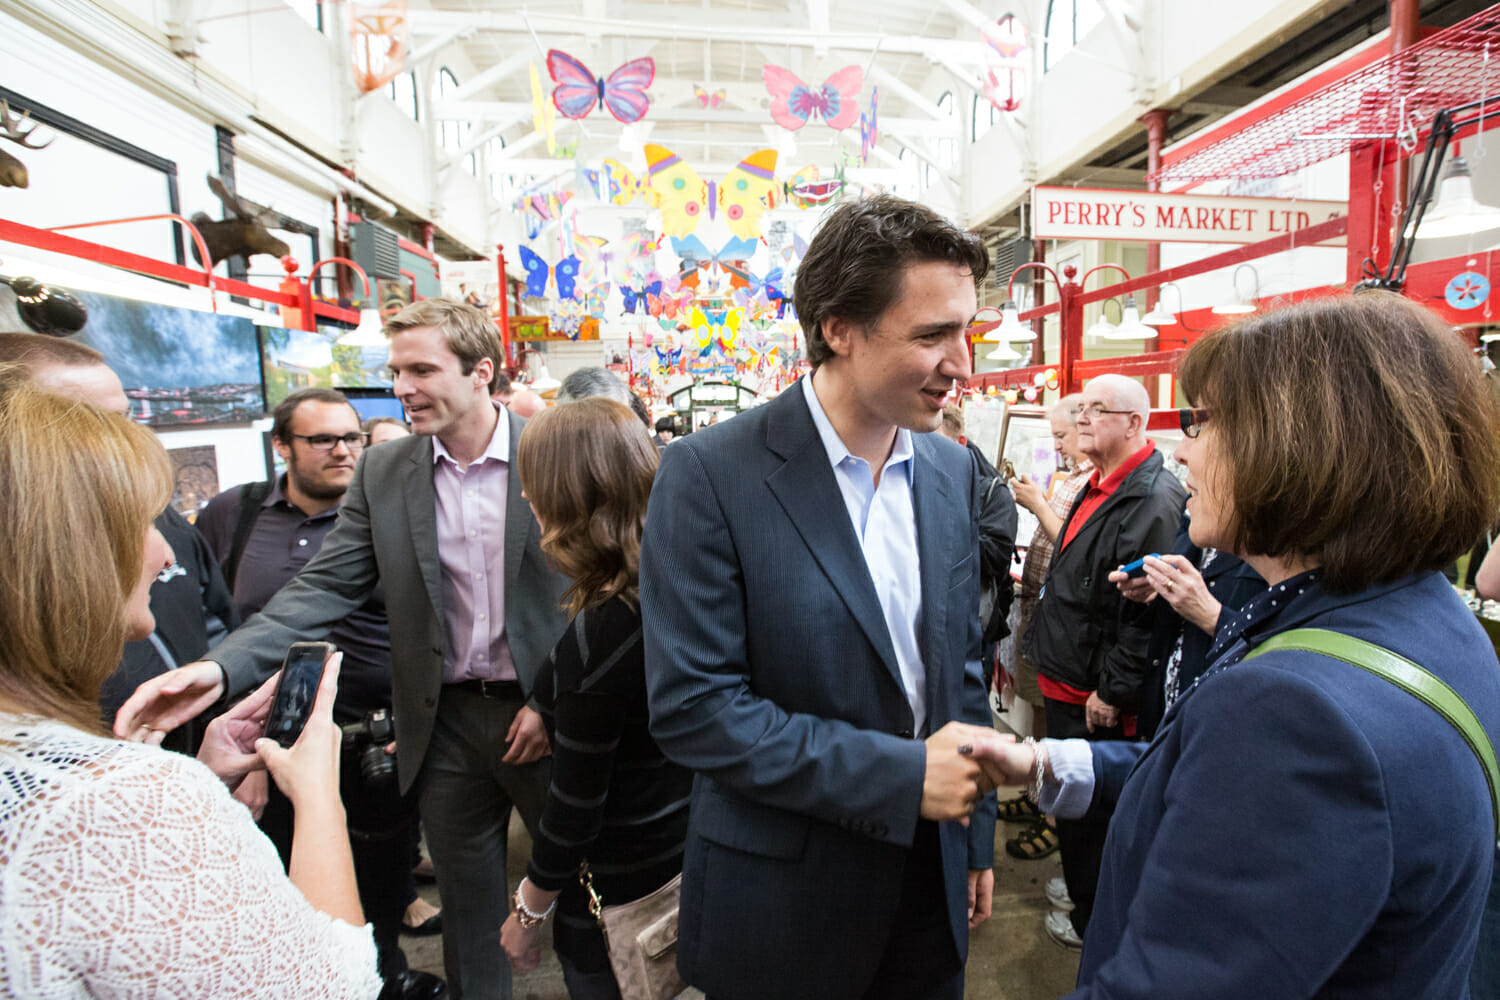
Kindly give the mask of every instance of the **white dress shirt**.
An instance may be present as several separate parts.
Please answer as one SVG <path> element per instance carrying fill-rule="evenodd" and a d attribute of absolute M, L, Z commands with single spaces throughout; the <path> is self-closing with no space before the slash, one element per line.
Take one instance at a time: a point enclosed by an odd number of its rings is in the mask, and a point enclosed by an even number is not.
<path fill-rule="evenodd" d="M 927 711 L 925 687 L 926 669 L 920 655 L 917 632 L 922 610 L 918 546 L 912 490 L 914 467 L 911 431 L 898 427 L 893 449 L 882 469 L 877 487 L 869 462 L 851 454 L 837 434 L 817 398 L 812 375 L 802 379 L 806 401 L 832 467 L 877 594 L 894 649 L 918 739 L 926 736 Z"/>

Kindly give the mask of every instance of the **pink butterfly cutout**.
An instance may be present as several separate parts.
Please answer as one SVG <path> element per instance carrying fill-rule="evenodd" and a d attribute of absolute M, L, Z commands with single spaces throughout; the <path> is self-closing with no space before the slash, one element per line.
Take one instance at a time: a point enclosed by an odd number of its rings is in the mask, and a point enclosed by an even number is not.
<path fill-rule="evenodd" d="M 770 110 L 773 118 L 782 127 L 792 131 L 799 130 L 815 116 L 831 128 L 842 131 L 853 124 L 860 114 L 857 101 L 863 82 L 862 69 L 856 65 L 847 66 L 833 74 L 817 89 L 810 88 L 797 76 L 784 68 L 767 63 L 763 67 L 763 79 L 772 98 Z"/>

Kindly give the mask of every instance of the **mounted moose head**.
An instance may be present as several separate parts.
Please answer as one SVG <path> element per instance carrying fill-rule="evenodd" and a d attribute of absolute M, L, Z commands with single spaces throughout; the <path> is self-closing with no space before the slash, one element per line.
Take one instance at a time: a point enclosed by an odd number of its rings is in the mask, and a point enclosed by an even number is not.
<path fill-rule="evenodd" d="M 268 227 L 278 218 L 276 211 L 233 195 L 218 176 L 207 175 L 208 186 L 221 202 L 228 218 L 215 221 L 202 212 L 193 215 L 191 220 L 202 236 L 214 266 L 229 257 L 240 256 L 248 258 L 257 254 L 265 254 L 278 258 L 289 255 L 291 248 L 271 234 Z M 201 256 L 194 244 L 194 257 L 202 264 Z"/>
<path fill-rule="evenodd" d="M 28 149 L 41 149 L 51 144 L 52 138 L 44 143 L 35 143 L 28 140 L 38 126 L 36 122 L 30 128 L 26 128 L 30 115 L 29 111 L 22 114 L 19 119 L 12 117 L 6 101 L 0 101 L 0 137 L 13 141 Z M 26 166 L 18 159 L 0 149 L 0 187 L 26 188 L 30 184 Z"/>

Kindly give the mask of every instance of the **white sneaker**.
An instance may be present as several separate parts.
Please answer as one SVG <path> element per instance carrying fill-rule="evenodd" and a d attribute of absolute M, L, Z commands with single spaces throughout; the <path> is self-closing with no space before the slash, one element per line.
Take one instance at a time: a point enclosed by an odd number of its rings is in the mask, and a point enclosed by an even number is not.
<path fill-rule="evenodd" d="M 1082 948 L 1082 941 L 1075 929 L 1068 913 L 1063 911 L 1052 911 L 1047 914 L 1044 923 L 1045 929 L 1051 939 L 1066 948 L 1077 950 Z"/>
<path fill-rule="evenodd" d="M 1044 888 L 1044 894 L 1048 902 L 1057 910 L 1066 912 L 1074 909 L 1074 904 L 1069 895 L 1064 878 L 1060 876 L 1049 878 Z"/>

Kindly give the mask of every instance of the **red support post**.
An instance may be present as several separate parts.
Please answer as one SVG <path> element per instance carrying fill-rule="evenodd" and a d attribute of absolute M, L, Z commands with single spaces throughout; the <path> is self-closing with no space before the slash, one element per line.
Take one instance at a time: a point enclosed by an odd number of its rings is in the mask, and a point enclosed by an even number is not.
<path fill-rule="evenodd" d="M 1367 258 L 1371 260 L 1377 273 L 1383 272 L 1392 251 L 1393 214 L 1397 180 L 1393 167 L 1401 152 L 1394 141 L 1364 143 L 1354 147 L 1350 152 L 1346 280 L 1351 286 L 1364 278 L 1363 265 Z"/>
<path fill-rule="evenodd" d="M 514 370 L 516 364 L 509 329 L 509 305 L 507 295 L 509 285 L 506 272 L 506 263 L 503 245 L 497 245 L 497 253 L 496 262 L 499 276 L 498 299 L 500 314 L 499 327 L 504 357 L 507 367 Z"/>
<path fill-rule="evenodd" d="M 1033 331 L 1037 336 L 1031 341 L 1030 360 L 1033 364 L 1042 364 L 1044 359 L 1045 317 L 1038 317 L 1032 320 Z M 1042 274 L 1038 273 L 1033 277 L 1033 307 L 1044 305 L 1046 284 Z M 1033 240 L 1033 261 L 1045 263 L 1046 258 L 1046 240 Z"/>
<path fill-rule="evenodd" d="M 1061 323 L 1060 338 L 1059 393 L 1065 395 L 1079 391 L 1081 386 L 1075 374 L 1075 365 L 1082 361 L 1083 347 L 1083 303 L 1081 298 L 1082 286 L 1074 280 L 1077 270 L 1073 265 L 1063 267 L 1064 282 L 1060 286 Z"/>

